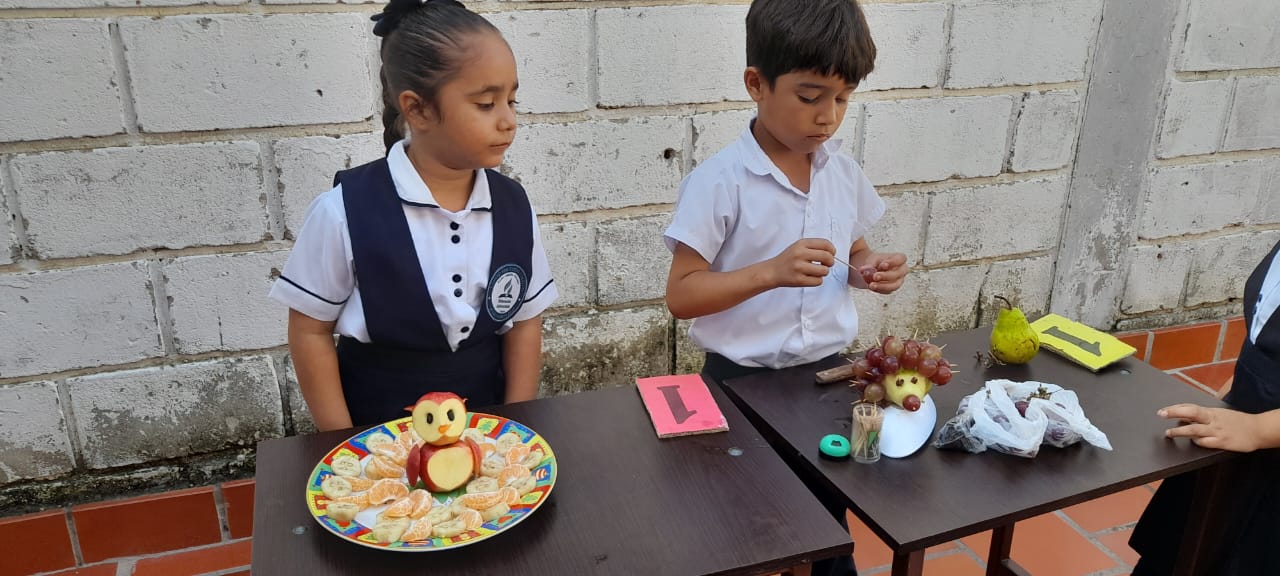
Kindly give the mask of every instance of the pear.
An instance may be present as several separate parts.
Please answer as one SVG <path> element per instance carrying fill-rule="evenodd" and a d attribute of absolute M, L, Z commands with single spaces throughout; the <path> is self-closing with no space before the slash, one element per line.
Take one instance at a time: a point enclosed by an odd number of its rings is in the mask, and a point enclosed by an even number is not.
<path fill-rule="evenodd" d="M 1008 364 L 1026 364 L 1038 353 L 1040 346 L 1039 338 L 1021 310 L 1015 307 L 1004 297 L 995 296 L 1005 304 L 1006 308 L 999 311 L 998 317 L 990 338 L 990 354 L 999 361 Z"/>

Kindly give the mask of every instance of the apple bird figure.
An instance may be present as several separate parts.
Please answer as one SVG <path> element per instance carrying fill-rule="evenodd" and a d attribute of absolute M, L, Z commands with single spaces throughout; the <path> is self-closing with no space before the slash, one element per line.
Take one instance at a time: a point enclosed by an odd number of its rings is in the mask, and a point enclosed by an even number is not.
<path fill-rule="evenodd" d="M 405 408 L 413 413 L 411 422 L 415 431 L 424 441 L 411 449 L 406 465 L 406 472 L 410 484 L 416 484 L 419 478 L 430 492 L 450 492 L 463 486 L 479 474 L 482 453 L 478 445 L 470 439 L 460 439 L 468 421 L 464 399 L 452 393 L 440 392 L 431 392 L 424 395 L 412 406 Z"/>

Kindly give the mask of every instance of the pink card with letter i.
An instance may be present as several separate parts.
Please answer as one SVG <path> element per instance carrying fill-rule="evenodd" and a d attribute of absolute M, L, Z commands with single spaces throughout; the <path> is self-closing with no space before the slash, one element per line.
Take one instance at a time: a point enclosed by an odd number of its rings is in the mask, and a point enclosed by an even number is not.
<path fill-rule="evenodd" d="M 659 438 L 728 431 L 727 421 L 700 375 L 688 375 L 666 376 L 637 379 L 637 387 Z"/>

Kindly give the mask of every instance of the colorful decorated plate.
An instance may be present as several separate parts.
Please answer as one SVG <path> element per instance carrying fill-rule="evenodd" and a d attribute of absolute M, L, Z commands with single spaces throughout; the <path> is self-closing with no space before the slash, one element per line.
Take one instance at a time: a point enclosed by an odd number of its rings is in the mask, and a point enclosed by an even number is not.
<path fill-rule="evenodd" d="M 428 552 L 455 548 L 487 539 L 511 528 L 538 509 L 547 499 L 557 477 L 557 462 L 550 446 L 541 436 L 522 424 L 498 416 L 468 412 L 468 426 L 462 437 L 474 440 L 483 451 L 482 475 L 452 492 L 428 492 L 432 502 L 426 503 L 424 495 L 410 495 L 402 457 L 417 440 L 409 416 L 363 431 L 327 453 L 310 475 L 306 489 L 307 506 L 318 523 L 339 537 L 364 546 L 402 552 Z M 495 492 L 499 488 L 501 504 L 480 511 L 476 504 Z M 328 506 L 337 502 L 344 503 L 331 511 Z M 520 474 L 522 468 L 529 471 L 527 478 Z"/>

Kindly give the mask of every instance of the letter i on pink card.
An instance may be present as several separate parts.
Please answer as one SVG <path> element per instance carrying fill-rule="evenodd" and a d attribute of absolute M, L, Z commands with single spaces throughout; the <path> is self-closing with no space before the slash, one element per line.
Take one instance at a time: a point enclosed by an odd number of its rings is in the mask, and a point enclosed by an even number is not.
<path fill-rule="evenodd" d="M 637 387 L 659 438 L 728 431 L 727 421 L 700 375 L 688 375 L 666 376 L 637 379 Z"/>

